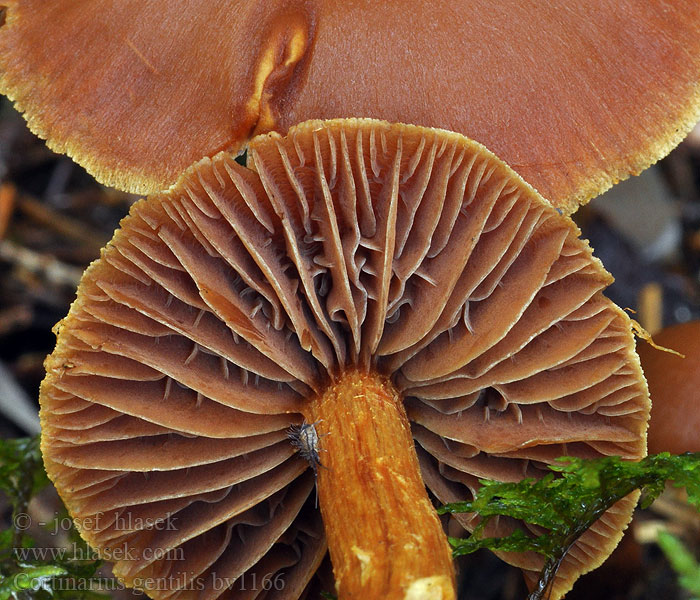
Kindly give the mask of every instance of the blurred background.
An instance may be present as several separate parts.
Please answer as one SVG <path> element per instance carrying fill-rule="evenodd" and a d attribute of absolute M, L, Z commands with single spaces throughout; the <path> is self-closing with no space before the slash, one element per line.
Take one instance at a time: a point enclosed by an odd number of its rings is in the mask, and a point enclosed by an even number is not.
<path fill-rule="evenodd" d="M 82 271 L 97 256 L 137 197 L 103 187 L 67 157 L 54 154 L 26 128 L 25 122 L 6 99 L 0 98 L 0 438 L 31 436 L 39 431 L 37 399 L 46 355 L 52 351 L 55 341 L 51 328 L 66 315 Z M 598 257 L 617 280 L 605 294 L 622 307 L 637 311 L 636 317 L 652 334 L 664 326 L 700 318 L 700 126 L 672 154 L 639 176 L 621 183 L 580 210 L 575 218 Z M 700 553 L 700 518 L 675 492 L 668 492 L 648 510 L 639 512 L 618 550 L 603 567 L 580 580 L 566 599 L 595 598 L 601 600 L 665 599 L 672 600 L 686 598 L 677 586 L 676 578 L 654 541 L 656 529 L 661 525 L 682 536 L 697 557 Z M 485 600 L 522 600 L 526 594 L 520 573 L 486 552 L 463 558 L 460 564 L 460 578 L 469 597 Z M 48 488 L 31 502 L 29 513 L 39 515 L 64 514 L 56 493 Z M 0 532 L 10 527 L 11 507 L 0 491 Z M 33 534 L 38 543 L 56 544 L 56 537 L 38 528 Z M 131 594 L 119 592 L 121 598 Z"/>

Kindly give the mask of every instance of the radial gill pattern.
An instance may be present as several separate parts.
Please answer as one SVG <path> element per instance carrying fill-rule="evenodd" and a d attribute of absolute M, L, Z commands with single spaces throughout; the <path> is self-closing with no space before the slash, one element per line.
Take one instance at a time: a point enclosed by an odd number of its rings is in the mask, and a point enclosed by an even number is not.
<path fill-rule="evenodd" d="M 649 399 L 633 348 L 628 317 L 600 293 L 611 281 L 575 227 L 486 149 L 458 134 L 362 119 L 303 123 L 284 137 L 273 134 L 256 138 L 249 147 L 246 169 L 225 152 L 190 167 L 173 189 L 137 203 L 99 259 L 86 272 L 68 317 L 58 327 L 58 340 L 42 390 L 43 447 L 49 473 L 87 540 L 115 564 L 117 576 L 157 598 L 294 598 L 310 596 L 327 549 L 313 491 L 314 474 L 286 437 L 288 427 L 302 422 L 309 401 L 349 365 L 388 374 L 404 398 L 426 484 L 440 503 L 470 498 L 482 477 L 510 481 L 539 474 L 558 455 L 640 457 L 644 452 Z M 580 539 L 561 568 L 554 596 L 562 594 L 579 574 L 602 562 L 619 538 L 633 508 L 631 499 L 621 502 Z M 504 555 L 532 576 L 542 564 L 536 555 Z M 491 527 L 503 532 L 524 524 L 502 520 Z M 469 529 L 473 520 L 467 515 L 457 520 Z"/>

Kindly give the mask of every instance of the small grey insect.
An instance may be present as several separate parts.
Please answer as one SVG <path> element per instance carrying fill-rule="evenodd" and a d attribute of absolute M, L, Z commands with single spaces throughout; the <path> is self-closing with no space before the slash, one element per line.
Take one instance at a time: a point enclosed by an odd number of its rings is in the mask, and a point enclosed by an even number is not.
<path fill-rule="evenodd" d="M 329 434 L 319 436 L 315 427 L 320 421 L 312 423 L 308 423 L 304 421 L 301 425 L 292 425 L 287 431 L 287 436 L 293 446 L 298 449 L 299 455 L 303 458 L 308 461 L 316 476 L 319 467 L 323 467 L 319 454 L 319 438 Z"/>

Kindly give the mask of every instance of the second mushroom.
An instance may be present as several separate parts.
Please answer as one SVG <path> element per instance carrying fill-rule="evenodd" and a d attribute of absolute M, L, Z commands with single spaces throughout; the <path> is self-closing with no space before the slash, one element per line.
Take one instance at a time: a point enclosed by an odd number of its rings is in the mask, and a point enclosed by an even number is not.
<path fill-rule="evenodd" d="M 267 134 L 252 140 L 244 167 L 226 152 L 198 162 L 169 190 L 137 203 L 99 259 L 86 272 L 69 315 L 58 327 L 58 340 L 42 390 L 43 449 L 48 471 L 86 540 L 115 565 L 116 575 L 155 598 L 301 598 L 319 590 L 316 575 L 329 548 L 339 598 L 455 598 L 454 573 L 448 543 L 425 486 L 439 503 L 470 498 L 483 478 L 511 481 L 540 474 L 559 455 L 642 457 L 649 406 L 627 316 L 601 294 L 611 280 L 571 222 L 486 149 L 456 133 L 371 120 L 307 121 L 285 135 Z M 575 543 L 558 572 L 551 598 L 561 598 L 580 574 L 601 564 L 618 541 L 633 509 L 634 497 L 621 501 Z M 542 563 L 537 555 L 504 555 L 533 581 Z M 501 534 L 526 524 L 502 520 L 493 526 Z M 288 440 L 290 426 L 304 427 L 304 440 Z M 467 529 L 476 524 L 466 515 L 458 520 Z M 311 464 L 295 452 L 300 443 Z"/>

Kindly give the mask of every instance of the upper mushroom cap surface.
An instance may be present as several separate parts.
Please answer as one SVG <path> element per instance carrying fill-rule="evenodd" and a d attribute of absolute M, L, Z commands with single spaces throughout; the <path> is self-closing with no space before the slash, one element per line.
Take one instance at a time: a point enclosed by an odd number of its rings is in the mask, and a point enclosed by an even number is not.
<path fill-rule="evenodd" d="M 86 539 L 106 556 L 125 546 L 136 560 L 117 560 L 115 572 L 129 583 L 172 576 L 172 581 L 206 581 L 205 590 L 149 590 L 155 598 L 215 598 L 212 575 L 232 580 L 244 573 L 285 573 L 285 587 L 271 596 L 295 598 L 303 592 L 326 552 L 320 515 L 314 505 L 312 472 L 285 438 L 285 430 L 308 414 L 309 402 L 347 368 L 367 369 L 391 378 L 407 409 L 425 483 L 441 503 L 470 498 L 481 477 L 509 481 L 542 474 L 546 465 L 561 455 L 643 457 L 649 405 L 626 315 L 601 294 L 611 280 L 572 224 L 488 150 L 456 133 L 368 120 L 312 121 L 292 128 L 287 136 L 266 134 L 251 141 L 246 169 L 225 152 L 193 165 L 172 189 L 136 203 L 99 259 L 86 271 L 70 313 L 58 328 L 57 348 L 49 358 L 41 396 L 42 445 L 48 471 Z M 600 564 L 616 544 L 631 514 L 635 498 L 627 498 L 610 510 L 574 545 L 560 568 L 552 598 L 560 597 L 580 574 Z M 534 577 L 543 563 L 539 556 L 512 554 L 504 557 Z M 523 524 L 501 520 L 496 527 L 501 534 Z M 459 523 L 472 528 L 472 517 L 461 514 Z M 156 520 L 174 523 L 174 529 L 153 526 Z M 184 553 L 164 556 L 157 549 Z"/>
<path fill-rule="evenodd" d="M 524 0 L 420 0 L 413 3 L 327 0 L 183 1 L 177 4 L 136 0 L 6 0 L 6 22 L 0 29 L 0 87 L 26 115 L 32 129 L 58 151 L 67 152 L 105 183 L 140 193 L 168 188 L 189 164 L 222 150 L 238 151 L 256 134 L 274 130 L 284 134 L 292 125 L 310 119 L 369 117 L 458 131 L 486 145 L 556 206 L 570 212 L 617 181 L 646 168 L 676 145 L 700 117 L 700 4 L 695 0 L 640 2 L 633 0 L 550 1 Z"/>
<path fill-rule="evenodd" d="M 679 454 L 686 452 L 700 452 L 700 320 L 669 326 L 653 336 L 655 343 L 683 354 L 684 357 L 657 349 L 643 341 L 639 342 L 637 348 L 649 387 L 652 404 L 648 443 L 650 453 L 669 452 Z"/>

